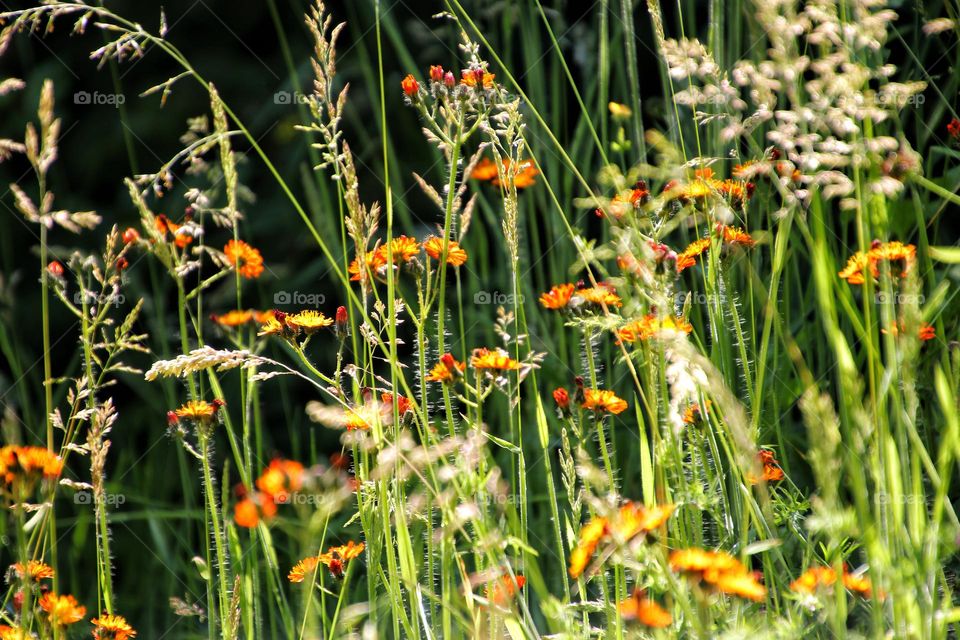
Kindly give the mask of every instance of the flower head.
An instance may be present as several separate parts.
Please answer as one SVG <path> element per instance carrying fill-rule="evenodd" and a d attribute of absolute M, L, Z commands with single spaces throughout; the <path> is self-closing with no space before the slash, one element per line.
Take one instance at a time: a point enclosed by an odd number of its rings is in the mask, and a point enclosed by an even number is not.
<path fill-rule="evenodd" d="M 304 469 L 302 464 L 296 461 L 277 458 L 272 461 L 256 481 L 256 485 L 260 492 L 275 503 L 283 503 L 288 501 L 290 494 L 298 491 L 303 487 Z"/>
<path fill-rule="evenodd" d="M 39 582 L 44 579 L 52 579 L 55 574 L 54 569 L 50 566 L 43 562 L 34 560 L 29 560 L 25 568 L 22 562 L 12 565 L 13 572 L 20 578 L 26 577 L 30 582 Z"/>
<path fill-rule="evenodd" d="M 361 257 L 355 257 L 348 267 L 348 271 L 351 281 L 364 282 L 368 276 L 368 271 L 376 276 L 381 268 L 385 266 L 386 262 L 383 251 L 377 250 L 366 251 L 361 262 Z"/>
<path fill-rule="evenodd" d="M 381 252 L 381 262 L 385 265 L 388 261 L 388 257 L 392 257 L 393 264 L 402 264 L 408 262 L 420 252 L 420 245 L 415 238 L 402 235 L 394 238 L 386 245 L 383 245 L 377 250 Z"/>
<path fill-rule="evenodd" d="M 510 576 L 512 575 L 503 575 L 486 586 L 486 596 L 491 603 L 498 607 L 507 607 L 526 583 L 526 578 L 522 575 Z"/>
<path fill-rule="evenodd" d="M 566 284 L 554 285 L 548 292 L 541 294 L 539 299 L 540 303 L 544 308 L 554 310 L 565 308 L 570 301 L 575 289 L 575 285 L 566 282 Z"/>
<path fill-rule="evenodd" d="M 552 394 L 554 400 L 560 410 L 565 412 L 569 410 L 570 398 L 568 391 L 565 388 L 561 387 L 554 390 Z"/>
<path fill-rule="evenodd" d="M 447 240 L 447 256 L 446 260 L 447 264 L 456 267 L 462 266 L 467 260 L 467 254 L 456 241 Z M 423 242 L 423 247 L 428 256 L 435 260 L 440 260 L 443 252 L 443 239 L 436 236 L 431 236 Z"/>
<path fill-rule="evenodd" d="M 18 481 L 31 486 L 34 481 L 41 479 L 53 480 L 59 477 L 63 468 L 63 461 L 59 456 L 44 447 L 7 445 L 0 448 L 0 477 L 5 485 L 12 485 Z"/>
<path fill-rule="evenodd" d="M 256 279 L 261 275 L 264 269 L 263 260 L 262 256 L 259 251 L 245 242 L 240 240 L 231 240 L 224 246 L 224 253 L 230 263 L 236 268 L 238 273 L 243 277 L 249 279 Z"/>
<path fill-rule="evenodd" d="M 401 87 L 406 96 L 412 98 L 418 94 L 419 88 L 419 84 L 412 74 L 408 74 L 401 82 Z"/>
<path fill-rule="evenodd" d="M 850 257 L 845 268 L 838 273 L 839 277 L 846 280 L 850 284 L 864 284 L 868 273 L 873 278 L 879 277 L 880 273 L 879 265 L 883 262 L 900 263 L 901 267 L 900 277 L 904 277 L 916 259 L 916 249 L 914 245 L 902 243 L 898 241 L 884 242 L 875 241 L 867 252 L 858 251 Z"/>
<path fill-rule="evenodd" d="M 127 622 L 123 616 L 106 614 L 98 618 L 92 619 L 91 622 L 94 626 L 93 635 L 97 640 L 127 640 L 135 637 L 138 633 Z"/>
<path fill-rule="evenodd" d="M 692 332 L 693 327 L 683 317 L 671 316 L 662 317 L 651 313 L 638 320 L 629 323 L 617 331 L 618 338 L 623 341 L 631 343 L 655 338 L 665 339 L 688 334 Z"/>
<path fill-rule="evenodd" d="M 268 495 L 256 493 L 251 497 L 245 497 L 234 505 L 234 521 L 238 526 L 246 528 L 255 528 L 261 520 L 267 521 L 273 518 L 277 512 L 277 507 L 275 502 Z"/>
<path fill-rule="evenodd" d="M 632 111 L 627 105 L 611 101 L 608 104 L 608 109 L 611 115 L 616 119 L 627 119 L 632 115 Z"/>
<path fill-rule="evenodd" d="M 598 286 L 586 288 L 580 288 L 575 291 L 575 295 L 579 297 L 586 302 L 592 304 L 599 306 L 605 305 L 609 307 L 622 307 L 622 301 L 612 286 L 601 283 Z"/>
<path fill-rule="evenodd" d="M 676 550 L 670 554 L 669 561 L 670 567 L 676 572 L 685 574 L 691 579 L 711 587 L 720 592 L 756 601 L 762 601 L 766 596 L 767 590 L 741 562 L 729 554 L 721 551 L 708 551 L 696 548 Z"/>
<path fill-rule="evenodd" d="M 305 310 L 295 314 L 290 314 L 285 317 L 285 324 L 292 329 L 303 331 L 304 333 L 311 334 L 322 328 L 328 327 L 333 324 L 333 320 L 317 310 Z"/>
<path fill-rule="evenodd" d="M 312 575 L 315 570 L 320 563 L 320 558 L 317 556 L 310 556 L 302 559 L 292 568 L 288 575 L 288 580 L 293 583 L 302 583 L 308 576 Z"/>
<path fill-rule="evenodd" d="M 654 601 L 646 597 L 642 590 L 636 589 L 631 596 L 623 600 L 617 605 L 621 616 L 624 620 L 633 621 L 650 628 L 664 628 L 672 624 L 672 615 Z"/>
<path fill-rule="evenodd" d="M 509 357 L 507 353 L 500 349 L 491 350 L 486 348 L 479 348 L 474 350 L 470 363 L 472 367 L 476 369 L 493 370 L 515 370 L 520 369 L 521 365 L 519 362 Z"/>
<path fill-rule="evenodd" d="M 52 592 L 47 592 L 39 599 L 39 605 L 48 615 L 48 621 L 55 627 L 62 628 L 76 623 L 83 619 L 86 614 L 86 608 L 78 603 L 76 599 L 71 595 L 58 595 Z"/>
<path fill-rule="evenodd" d="M 202 400 L 190 400 L 175 411 L 176 417 L 184 419 L 188 419 L 196 423 L 209 424 L 216 416 L 218 409 L 225 404 L 220 400 L 215 400 L 209 403 Z"/>
<path fill-rule="evenodd" d="M 341 578 L 345 568 L 349 561 L 360 556 L 365 548 L 364 542 L 356 543 L 351 540 L 345 545 L 330 547 L 327 552 L 318 556 L 318 561 L 328 568 L 336 578 Z"/>
<path fill-rule="evenodd" d="M 618 414 L 627 409 L 628 405 L 626 401 L 616 396 L 614 392 L 609 390 L 595 389 L 585 389 L 582 407 L 584 409 L 613 414 Z"/>
<path fill-rule="evenodd" d="M 437 363 L 431 370 L 426 379 L 426 381 L 447 383 L 456 380 L 462 374 L 466 367 L 465 363 L 455 360 L 451 354 L 448 353 L 443 355 Z"/>
<path fill-rule="evenodd" d="M 578 543 L 570 555 L 569 575 L 575 579 L 582 575 L 599 543 L 607 533 L 607 518 L 594 518 L 581 528 Z"/>
<path fill-rule="evenodd" d="M 460 84 L 467 86 L 488 89 L 493 87 L 495 75 L 487 72 L 480 67 L 462 70 Z"/>
<path fill-rule="evenodd" d="M 695 425 L 705 420 L 708 412 L 712 404 L 710 400 L 707 400 L 702 407 L 699 403 L 693 403 L 686 408 L 682 417 L 682 422 L 687 425 Z"/>

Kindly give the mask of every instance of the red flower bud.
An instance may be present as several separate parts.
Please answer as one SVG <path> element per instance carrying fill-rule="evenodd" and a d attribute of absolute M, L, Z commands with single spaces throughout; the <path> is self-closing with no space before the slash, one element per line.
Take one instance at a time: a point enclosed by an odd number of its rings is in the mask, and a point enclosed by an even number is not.
<path fill-rule="evenodd" d="M 553 390 L 553 397 L 557 405 L 562 411 L 566 411 L 569 407 L 570 398 L 566 389 L 562 387 Z"/>
<path fill-rule="evenodd" d="M 64 267 L 60 262 L 56 261 L 51 261 L 48 265 L 47 269 L 50 275 L 56 278 L 62 278 L 64 273 Z"/>
<path fill-rule="evenodd" d="M 166 417 L 167 415 L 167 421 L 169 426 L 174 426 L 179 424 L 179 418 L 176 413 L 176 412 L 171 410 L 167 412 Z"/>
<path fill-rule="evenodd" d="M 401 86 L 405 94 L 409 97 L 413 98 L 419 92 L 419 85 L 418 83 L 412 74 L 408 74 L 401 82 Z"/>
<path fill-rule="evenodd" d="M 116 265 L 115 265 L 117 272 L 121 272 L 129 267 L 129 261 L 124 257 L 117 258 Z"/>
<path fill-rule="evenodd" d="M 226 406 L 226 402 L 223 400 L 218 398 L 211 401 L 211 405 L 216 409 L 214 410 L 218 410 L 222 407 Z"/>
<path fill-rule="evenodd" d="M 444 71 L 441 65 L 431 65 L 429 72 L 430 77 L 433 82 L 442 82 L 444 77 Z"/>
<path fill-rule="evenodd" d="M 135 229 L 129 226 L 124 232 L 122 237 L 124 244 L 130 244 L 136 242 L 140 239 L 140 233 Z"/>
<path fill-rule="evenodd" d="M 444 84 L 447 88 L 452 89 L 456 84 L 456 79 L 453 73 L 449 71 L 444 74 L 443 79 Z"/>

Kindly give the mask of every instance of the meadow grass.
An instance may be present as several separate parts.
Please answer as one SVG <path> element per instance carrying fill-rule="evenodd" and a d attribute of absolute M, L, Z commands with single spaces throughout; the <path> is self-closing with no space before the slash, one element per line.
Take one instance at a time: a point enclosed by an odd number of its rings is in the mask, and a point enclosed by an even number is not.
<path fill-rule="evenodd" d="M 266 5 L 284 61 L 309 168 L 289 172 L 168 34 L 165 15 L 154 32 L 100 4 L 57 2 L 4 12 L 0 46 L 54 24 L 84 38 L 98 31 L 92 58 L 113 72 L 153 50 L 178 66 L 178 73 L 142 94 L 165 103 L 189 83 L 206 95 L 207 113 L 190 121 L 179 152 L 142 174 L 128 136 L 131 175 L 116 177 L 138 222 L 128 227 L 105 213 L 58 209 L 56 162 L 64 153 L 55 85 L 47 80 L 22 139 L 0 140 L 0 159 L 30 168 L 10 189 L 13 214 L 36 229 L 39 299 L 40 385 L 15 384 L 18 403 L 5 409 L 1 455 L 5 581 L 0 638 L 139 637 L 230 638 L 953 637 L 960 612 L 952 596 L 960 531 L 952 475 L 959 450 L 956 231 L 946 223 L 957 196 L 960 125 L 951 103 L 960 75 L 940 72 L 934 39 L 953 46 L 959 34 L 954 5 L 930 6 L 905 24 L 881 2 L 596 2 L 582 19 L 592 31 L 589 74 L 568 45 L 579 34 L 556 9 L 533 0 L 494 13 L 458 0 L 438 4 L 435 22 L 448 58 L 423 61 L 394 15 L 376 3 L 306 9 L 304 35 L 312 48 L 307 78 L 273 0 Z M 263 215 L 244 181 L 251 172 L 268 176 L 295 228 L 327 275 L 278 263 L 288 247 L 257 241 Z M 139 427 L 113 399 L 125 385 L 145 399 L 148 433 L 166 433 L 161 445 L 137 452 L 134 477 L 112 481 L 117 433 Z M 162 588 L 142 570 L 127 521 L 149 522 L 151 554 L 164 571 Z M 57 313 L 77 320 L 74 361 L 53 362 L 51 324 Z M 0 343 L 13 376 L 28 380 L 22 330 L 3 322 Z M 346 20 L 372 22 L 343 54 L 360 60 L 349 87 L 337 65 Z M 96 251 L 64 250 L 73 233 L 96 242 Z M 416 122 L 423 134 L 413 155 L 402 122 Z M 356 99 L 371 104 L 376 122 L 360 121 Z M 13 77 L 0 83 L 3 96 L 27 88 Z M 399 60 L 410 75 L 396 77 L 387 58 Z M 410 155 L 431 159 L 426 171 Z"/>

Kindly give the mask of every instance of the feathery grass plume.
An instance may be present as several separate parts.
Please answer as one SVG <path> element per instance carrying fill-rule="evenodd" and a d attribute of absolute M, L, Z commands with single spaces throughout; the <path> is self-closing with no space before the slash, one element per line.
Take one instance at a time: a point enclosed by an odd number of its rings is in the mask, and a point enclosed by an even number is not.
<path fill-rule="evenodd" d="M 203 346 L 169 360 L 156 361 L 144 375 L 146 380 L 153 381 L 160 377 L 184 377 L 208 369 L 214 369 L 218 371 L 224 371 L 242 366 L 247 367 L 258 365 L 266 360 L 245 350 L 218 350 L 208 346 Z"/>

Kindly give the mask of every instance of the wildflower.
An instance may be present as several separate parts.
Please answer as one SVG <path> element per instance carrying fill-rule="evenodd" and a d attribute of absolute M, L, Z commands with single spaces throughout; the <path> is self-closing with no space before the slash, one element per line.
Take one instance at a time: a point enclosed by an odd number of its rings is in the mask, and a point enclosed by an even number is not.
<path fill-rule="evenodd" d="M 432 82 L 442 83 L 445 73 L 443 67 L 439 65 L 431 65 L 429 69 L 429 76 Z"/>
<path fill-rule="evenodd" d="M 327 327 L 333 324 L 333 320 L 317 310 L 305 310 L 298 313 L 287 315 L 285 319 L 286 325 L 292 329 L 297 330 L 301 330 L 308 334 L 311 334 L 322 328 Z"/>
<path fill-rule="evenodd" d="M 618 608 L 621 616 L 624 620 L 637 622 L 649 628 L 664 628 L 672 624 L 672 616 L 656 602 L 646 597 L 644 591 L 635 588 L 633 594 L 619 603 Z"/>
<path fill-rule="evenodd" d="M 86 614 L 86 608 L 78 603 L 76 599 L 71 595 L 58 595 L 52 592 L 47 592 L 39 599 L 39 605 L 48 615 L 49 622 L 55 627 L 62 628 L 78 622 L 84 618 Z"/>
<path fill-rule="evenodd" d="M 748 248 L 755 246 L 755 242 L 751 236 L 741 228 L 735 228 L 725 225 L 719 225 L 718 231 L 722 237 L 724 244 L 742 246 Z"/>
<path fill-rule="evenodd" d="M 849 258 L 845 267 L 838 274 L 840 278 L 846 280 L 850 284 L 864 284 L 865 280 L 864 273 L 871 265 L 867 254 L 861 251 L 858 251 Z"/>
<path fill-rule="evenodd" d="M 628 501 L 619 509 L 616 515 L 608 524 L 608 533 L 623 541 L 628 541 L 639 534 L 653 531 L 663 526 L 675 509 L 674 505 L 661 505 L 649 508 L 640 503 Z"/>
<path fill-rule="evenodd" d="M 756 601 L 762 601 L 766 596 L 767 590 L 741 562 L 729 554 L 721 551 L 708 551 L 701 549 L 691 548 L 676 550 L 670 554 L 669 563 L 672 570 L 684 574 L 698 582 L 702 582 L 720 592 Z"/>
<path fill-rule="evenodd" d="M 570 558 L 569 575 L 576 580 L 586 568 L 596 548 L 606 532 L 607 524 L 607 518 L 594 518 L 581 528 L 577 547 L 571 553 Z"/>
<path fill-rule="evenodd" d="M 499 349 L 493 350 L 485 348 L 479 348 L 474 350 L 472 355 L 470 365 L 476 369 L 507 370 L 516 370 L 522 366 L 518 361 L 514 360 L 504 351 Z"/>
<path fill-rule="evenodd" d="M 175 245 L 181 249 L 187 247 L 193 240 L 193 234 L 190 229 L 184 228 L 180 225 L 171 221 L 165 215 L 161 214 L 155 217 L 155 225 L 157 230 L 164 239 L 166 239 L 166 234 L 170 233 L 174 240 Z"/>
<path fill-rule="evenodd" d="M 935 328 L 929 324 L 922 324 L 918 331 L 918 338 L 922 341 L 928 341 L 933 339 L 936 337 Z M 880 333 L 896 336 L 900 335 L 902 332 L 902 323 L 891 325 L 889 329 L 882 328 Z"/>
<path fill-rule="evenodd" d="M 308 575 L 312 575 L 315 570 L 320 563 L 320 557 L 316 556 L 311 556 L 300 560 L 291 570 L 288 575 L 288 580 L 292 583 L 300 583 L 304 581 Z"/>
<path fill-rule="evenodd" d="M 465 69 L 461 73 L 461 78 L 460 83 L 466 86 L 487 89 L 493 88 L 495 74 L 488 73 L 481 68 Z"/>
<path fill-rule="evenodd" d="M 483 157 L 475 166 L 470 176 L 472 179 L 484 181 L 488 181 L 497 178 L 498 174 L 498 168 L 496 163 L 488 157 Z"/>
<path fill-rule="evenodd" d="M 517 594 L 526 584 L 526 578 L 522 575 L 513 576 L 509 575 L 504 575 L 487 585 L 486 590 L 486 596 L 489 601 L 496 606 L 501 607 L 505 607 L 509 605 Z"/>
<path fill-rule="evenodd" d="M 627 409 L 628 405 L 626 401 L 616 396 L 613 391 L 596 389 L 584 389 L 584 400 L 582 404 L 582 409 L 592 410 L 596 412 L 604 412 L 614 414 L 618 414 Z"/>
<path fill-rule="evenodd" d="M 621 219 L 631 208 L 636 209 L 649 200 L 650 194 L 645 181 L 639 180 L 634 185 L 626 194 L 617 194 L 610 201 L 606 207 L 598 207 L 594 212 L 597 217 L 604 218 L 607 211 L 617 220 Z"/>
<path fill-rule="evenodd" d="M 558 407 L 563 413 L 569 410 L 570 399 L 569 394 L 566 389 L 561 387 L 554 390 L 552 396 Z"/>
<path fill-rule="evenodd" d="M 272 461 L 256 481 L 256 485 L 260 492 L 274 502 L 280 504 L 287 502 L 291 493 L 299 491 L 303 485 L 304 468 L 302 464 L 295 461 L 277 458 Z"/>
<path fill-rule="evenodd" d="M 360 257 L 355 257 L 348 267 L 348 273 L 351 275 L 350 280 L 360 282 L 366 280 L 368 271 L 376 275 L 381 267 L 385 266 L 386 262 L 383 252 L 378 250 L 365 252 L 362 265 Z"/>
<path fill-rule="evenodd" d="M 31 582 L 39 582 L 44 579 L 52 579 L 55 574 L 54 569 L 50 566 L 43 562 L 34 560 L 29 560 L 25 568 L 23 563 L 15 563 L 12 567 L 14 573 L 21 579 L 26 576 Z"/>
<path fill-rule="evenodd" d="M 237 327 L 251 322 L 254 318 L 253 312 L 248 310 L 231 310 L 226 313 L 221 315 L 213 314 L 210 317 L 211 321 L 222 327 L 229 328 Z"/>
<path fill-rule="evenodd" d="M 792 591 L 803 594 L 813 594 L 821 588 L 832 587 L 837 581 L 837 573 L 834 568 L 825 566 L 815 566 L 807 569 L 795 580 L 790 583 L 789 587 Z M 841 580 L 845 588 L 864 597 L 869 597 L 872 593 L 872 583 L 868 578 L 848 572 L 845 564 L 842 568 Z"/>
<path fill-rule="evenodd" d="M 106 614 L 98 618 L 92 619 L 91 622 L 94 626 L 93 637 L 99 640 L 126 640 L 134 637 L 138 634 L 127 622 L 123 616 Z"/>
<path fill-rule="evenodd" d="M 123 232 L 122 239 L 125 244 L 131 244 L 137 242 L 140 238 L 140 234 L 135 228 L 129 227 Z"/>
<path fill-rule="evenodd" d="M 277 509 L 276 503 L 269 496 L 257 493 L 252 497 L 247 497 L 238 502 L 234 508 L 234 521 L 238 526 L 246 528 L 254 528 L 262 520 L 270 520 L 276 515 Z"/>
<path fill-rule="evenodd" d="M 605 305 L 609 307 L 621 307 L 623 302 L 612 287 L 601 282 L 597 287 L 582 288 L 577 289 L 575 293 L 586 302 L 600 306 Z"/>
<path fill-rule="evenodd" d="M 678 273 L 696 264 L 696 258 L 711 246 L 711 238 L 701 238 L 694 241 L 678 255 L 677 264 L 677 269 Z"/>
<path fill-rule="evenodd" d="M 706 416 L 712 404 L 710 400 L 707 400 L 702 408 L 699 403 L 693 403 L 687 407 L 682 416 L 682 422 L 687 425 L 695 425 L 706 419 Z"/>
<path fill-rule="evenodd" d="M 62 472 L 63 462 L 60 457 L 44 447 L 7 445 L 0 448 L 0 477 L 6 485 L 12 485 L 18 480 L 29 487 L 37 479 L 57 479 Z"/>
<path fill-rule="evenodd" d="M 513 179 L 515 188 L 520 189 L 525 189 L 536 183 L 535 179 L 539 172 L 532 160 L 524 160 L 519 163 L 519 167 Z M 489 180 L 493 186 L 500 186 L 501 182 L 498 175 Z M 504 173 L 510 165 L 509 158 L 504 161 Z"/>
<path fill-rule="evenodd" d="M 776 482 L 784 479 L 784 473 L 776 460 L 772 451 L 765 449 L 761 449 L 758 453 L 758 460 L 762 466 L 762 475 L 761 477 L 764 482 Z M 749 472 L 746 477 L 751 484 L 758 484 L 761 480 Z"/>
<path fill-rule="evenodd" d="M 426 379 L 427 381 L 444 383 L 451 382 L 458 378 L 462 374 L 466 367 L 465 363 L 459 362 L 453 358 L 451 354 L 447 353 L 440 357 L 439 361 L 431 370 Z"/>
<path fill-rule="evenodd" d="M 617 330 L 618 339 L 630 343 L 656 338 L 670 338 L 691 333 L 693 328 L 684 318 L 675 316 L 660 317 L 652 313 L 646 315 L 640 319 L 632 322 Z"/>
<path fill-rule="evenodd" d="M 327 552 L 318 556 L 318 561 L 328 568 L 337 579 L 343 577 L 344 569 L 349 561 L 361 555 L 365 548 L 364 542 L 356 543 L 351 540 L 345 545 L 329 548 Z"/>
<path fill-rule="evenodd" d="M 207 424 L 212 422 L 219 408 L 225 404 L 222 400 L 215 400 L 209 403 L 202 400 L 190 400 L 175 411 L 176 417 L 188 419 L 196 423 Z"/>
<path fill-rule="evenodd" d="M 381 401 L 385 406 L 391 410 L 395 401 L 397 408 L 398 415 L 402 417 L 405 414 L 413 411 L 414 403 L 409 397 L 401 395 L 397 395 L 389 393 L 381 393 Z"/>
<path fill-rule="evenodd" d="M 957 118 L 953 118 L 947 125 L 946 129 L 950 137 L 954 139 L 960 139 L 960 122 Z"/>
<path fill-rule="evenodd" d="M 243 241 L 231 240 L 224 246 L 224 253 L 229 261 L 236 267 L 238 273 L 243 277 L 249 279 L 256 279 L 261 275 L 264 269 L 263 263 L 263 259 L 259 251 Z"/>
<path fill-rule="evenodd" d="M 384 245 L 379 248 L 382 264 L 386 264 L 390 256 L 394 264 L 399 264 L 406 263 L 418 254 L 420 250 L 420 245 L 415 238 L 402 235 L 392 239 L 388 245 Z"/>
<path fill-rule="evenodd" d="M 401 82 L 402 89 L 406 96 L 412 98 L 418 94 L 419 88 L 419 84 L 412 74 L 408 74 Z"/>
<path fill-rule="evenodd" d="M 575 285 L 566 282 L 566 284 L 554 285 L 548 292 L 541 294 L 539 300 L 541 305 L 547 309 L 557 310 L 566 307 L 570 301 L 575 289 Z"/>
<path fill-rule="evenodd" d="M 257 336 L 282 335 L 286 330 L 286 324 L 280 320 L 280 317 L 286 319 L 286 314 L 283 314 L 278 318 L 277 313 L 273 313 L 260 324 L 260 329 Z"/>
<path fill-rule="evenodd" d="M 467 254 L 456 241 L 447 240 L 447 256 L 446 260 L 447 264 L 457 267 L 462 266 L 467 260 Z M 443 252 L 443 239 L 435 236 L 431 236 L 423 243 L 423 247 L 429 257 L 436 260 L 440 260 Z"/>
<path fill-rule="evenodd" d="M 58 261 L 52 261 L 47 265 L 47 270 L 50 275 L 55 278 L 62 278 L 64 274 L 64 268 L 62 264 Z"/>
<path fill-rule="evenodd" d="M 627 105 L 611 101 L 608 104 L 608 108 L 611 115 L 616 119 L 627 119 L 632 115 L 632 111 Z"/>
<path fill-rule="evenodd" d="M 115 264 L 115 268 L 118 273 L 126 270 L 129 266 L 129 262 L 126 257 L 121 256 L 117 259 Z"/>
<path fill-rule="evenodd" d="M 864 284 L 867 271 L 874 279 L 880 276 L 879 262 L 899 262 L 901 266 L 900 277 L 904 277 L 907 271 L 914 263 L 916 256 L 916 249 L 914 245 L 896 241 L 884 242 L 874 241 L 869 251 L 865 252 L 859 251 L 849 258 L 847 265 L 838 273 L 839 277 L 846 280 L 850 284 Z"/>
<path fill-rule="evenodd" d="M 6 626 L 8 625 L 0 625 L 0 640 L 28 640 L 33 636 L 21 628 Z"/>

